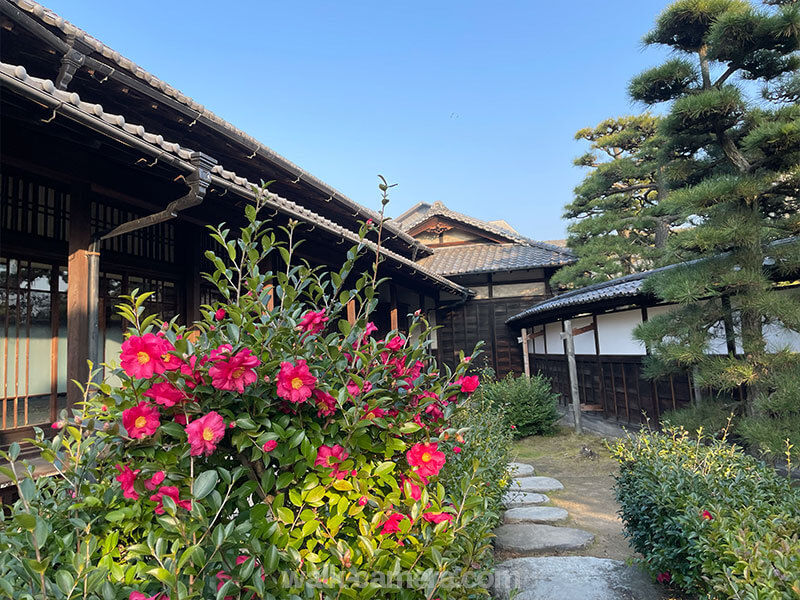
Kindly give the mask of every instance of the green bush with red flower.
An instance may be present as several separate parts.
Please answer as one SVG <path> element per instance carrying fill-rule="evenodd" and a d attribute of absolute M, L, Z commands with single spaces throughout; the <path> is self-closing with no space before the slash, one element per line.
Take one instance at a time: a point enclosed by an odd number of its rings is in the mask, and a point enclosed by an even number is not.
<path fill-rule="evenodd" d="M 235 238 L 224 226 L 211 231 L 223 252 L 206 254 L 216 269 L 205 277 L 217 287 L 220 301 L 203 308 L 203 320 L 186 327 L 145 314 L 147 294 L 134 292 L 118 310 L 131 326 L 117 365 L 108 370 L 121 384 L 89 383 L 83 405 L 58 421 L 52 441 L 39 434 L 36 443 L 59 474 L 34 480 L 32 466 L 18 462 L 18 447 L 3 455 L 11 464 L 4 472 L 19 486 L 20 499 L 0 521 L 0 589 L 14 598 L 188 599 L 193 598 L 484 598 L 488 592 L 480 579 L 466 577 L 484 560 L 490 532 L 465 545 L 464 533 L 491 508 L 483 489 L 493 483 L 478 462 L 466 466 L 447 489 L 438 480 L 442 468 L 460 461 L 459 452 L 446 442 L 467 432 L 450 424 L 478 383 L 463 361 L 454 371 L 436 365 L 429 352 L 428 325 L 419 313 L 411 321 L 409 336 L 395 331 L 380 339 L 369 317 L 377 308 L 377 267 L 360 273 L 369 234 L 379 242 L 383 223 L 363 225 L 361 244 L 351 249 L 341 270 L 326 273 L 294 261 L 296 224 L 283 228 L 287 241 L 281 242 L 259 217 L 262 200 L 246 208 L 246 222 Z M 344 317 L 351 302 L 357 307 L 354 324 Z M 272 254 L 279 254 L 284 267 L 272 271 Z"/>
<path fill-rule="evenodd" d="M 691 438 L 685 429 L 668 427 L 663 432 L 643 433 L 618 441 L 611 446 L 612 453 L 621 465 L 616 484 L 616 494 L 621 507 L 620 514 L 632 547 L 643 556 L 643 563 L 658 582 L 682 590 L 691 596 L 715 599 L 750 598 L 761 600 L 781 600 L 800 597 L 800 490 L 787 478 L 730 443 L 701 434 Z"/>

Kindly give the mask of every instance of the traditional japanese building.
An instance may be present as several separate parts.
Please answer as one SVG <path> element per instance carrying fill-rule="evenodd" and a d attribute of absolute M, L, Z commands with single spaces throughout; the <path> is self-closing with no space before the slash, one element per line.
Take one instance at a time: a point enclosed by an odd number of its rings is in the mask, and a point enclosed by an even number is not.
<path fill-rule="evenodd" d="M 69 381 L 86 381 L 88 358 L 98 363 L 118 356 L 124 328 L 114 309 L 120 295 L 137 289 L 154 291 L 147 310 L 190 322 L 199 316 L 198 307 L 214 298 L 201 273 L 212 270 L 203 253 L 213 245 L 204 226 L 225 221 L 234 227 L 254 195 L 253 183 L 272 181 L 268 215 L 277 227 L 291 219 L 302 222 L 300 234 L 312 241 L 300 247 L 300 256 L 315 265 L 340 266 L 348 249 L 357 242 L 360 223 L 379 215 L 356 203 L 128 59 L 43 6 L 29 0 L 0 0 L 0 129 L 0 405 L 0 446 L 30 435 L 32 425 L 53 422 L 60 409 L 79 400 L 79 389 Z M 379 329 L 405 328 L 407 314 L 417 309 L 428 311 L 468 299 L 468 289 L 419 261 L 434 251 L 389 222 L 383 239 L 381 273 L 392 280 L 381 292 L 376 319 Z"/>
<path fill-rule="evenodd" d="M 474 291 L 475 296 L 436 311 L 437 324 L 441 326 L 437 340 L 441 360 L 451 363 L 462 349 L 468 352 L 480 341 L 486 342 L 483 349 L 489 364 L 500 377 L 510 372 L 522 374 L 524 366 L 517 339 L 520 330 L 507 326 L 506 320 L 532 304 L 553 296 L 548 281 L 557 269 L 574 261 L 572 253 L 564 247 L 537 241 L 521 235 L 503 220 L 486 222 L 449 209 L 442 202 L 419 203 L 395 219 L 403 231 L 433 250 L 432 254 L 418 258 L 417 264 Z"/>

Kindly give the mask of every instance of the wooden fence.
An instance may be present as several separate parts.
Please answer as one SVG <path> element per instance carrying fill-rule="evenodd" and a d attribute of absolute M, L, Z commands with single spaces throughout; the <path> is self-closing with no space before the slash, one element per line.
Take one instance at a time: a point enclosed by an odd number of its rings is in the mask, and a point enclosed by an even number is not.
<path fill-rule="evenodd" d="M 654 381 L 647 380 L 641 376 L 642 356 L 610 355 L 596 356 L 579 354 L 576 358 L 580 398 L 582 410 L 594 412 L 621 423 L 642 424 L 649 418 L 651 424 L 657 425 L 662 414 L 666 411 L 691 405 L 692 400 L 692 388 L 688 373 Z M 531 359 L 531 369 L 533 373 L 540 372 L 552 381 L 553 389 L 561 395 L 561 404 L 570 405 L 570 385 L 566 355 L 554 355 L 532 354 Z"/>

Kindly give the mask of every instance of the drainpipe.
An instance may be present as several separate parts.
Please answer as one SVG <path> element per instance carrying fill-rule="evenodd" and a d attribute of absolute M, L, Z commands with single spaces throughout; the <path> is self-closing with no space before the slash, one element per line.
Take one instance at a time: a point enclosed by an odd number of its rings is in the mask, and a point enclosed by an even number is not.
<path fill-rule="evenodd" d="M 99 345 L 99 321 L 98 317 L 99 295 L 99 279 L 100 243 L 104 240 L 116 237 L 173 219 L 183 210 L 189 209 L 202 203 L 211 182 L 211 170 L 217 161 L 202 152 L 193 152 L 189 160 L 195 169 L 185 179 L 190 191 L 180 198 L 170 202 L 164 210 L 121 224 L 110 230 L 95 234 L 90 245 L 88 255 L 88 275 L 89 279 L 87 287 L 88 299 L 87 317 L 88 321 L 88 357 L 95 369 L 101 362 L 101 355 Z"/>

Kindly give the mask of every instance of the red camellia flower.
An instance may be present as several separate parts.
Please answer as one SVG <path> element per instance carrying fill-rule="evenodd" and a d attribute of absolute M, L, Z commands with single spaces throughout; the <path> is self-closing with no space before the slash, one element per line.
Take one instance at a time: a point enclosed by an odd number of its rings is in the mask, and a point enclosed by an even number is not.
<path fill-rule="evenodd" d="M 362 388 L 358 386 L 355 382 L 351 380 L 346 386 L 348 393 L 352 396 L 358 396 L 362 392 Z M 372 388 L 372 383 L 368 381 L 363 381 L 363 393 L 369 393 Z"/>
<path fill-rule="evenodd" d="M 214 317 L 217 321 L 221 321 L 222 320 L 226 317 L 227 314 L 225 310 L 226 309 L 220 308 L 215 311 Z"/>
<path fill-rule="evenodd" d="M 668 572 L 663 572 L 658 574 L 657 573 L 656 579 L 658 583 L 665 584 L 670 582 L 671 580 L 671 574 Z"/>
<path fill-rule="evenodd" d="M 277 393 L 279 397 L 294 403 L 301 403 L 308 399 L 312 394 L 317 379 L 310 372 L 305 360 L 300 359 L 295 366 L 289 362 L 282 362 L 280 370 L 277 377 Z"/>
<path fill-rule="evenodd" d="M 400 532 L 399 524 L 403 519 L 410 518 L 403 514 L 399 513 L 393 513 L 387 517 L 386 521 L 381 524 L 382 526 L 380 534 L 385 535 Z"/>
<path fill-rule="evenodd" d="M 136 378 L 150 378 L 155 374 L 162 373 L 165 369 L 163 355 L 169 350 L 164 340 L 152 333 L 148 333 L 143 336 L 131 336 L 122 344 L 120 358 L 122 368 L 128 376 Z"/>
<path fill-rule="evenodd" d="M 438 451 L 438 443 L 426 443 L 428 444 L 417 443 L 411 449 L 407 451 L 406 456 L 408 463 L 413 467 L 417 467 L 416 472 L 423 477 L 428 477 L 437 475 L 446 462 L 446 458 L 443 452 Z"/>
<path fill-rule="evenodd" d="M 325 416 L 330 416 L 334 414 L 337 406 L 337 400 L 330 394 L 318 389 L 314 389 L 313 396 L 317 406 L 318 412 L 318 416 L 322 417 Z"/>
<path fill-rule="evenodd" d="M 709 511 L 705 510 L 701 512 L 701 518 L 710 521 L 714 519 L 713 515 L 709 512 Z"/>
<path fill-rule="evenodd" d="M 144 593 L 137 591 L 132 591 L 129 596 L 129 600 L 164 600 L 165 597 L 163 593 L 158 593 L 152 596 L 147 597 Z"/>
<path fill-rule="evenodd" d="M 438 513 L 432 512 L 427 512 L 422 515 L 425 520 L 432 523 L 436 524 L 447 521 L 448 522 L 452 522 L 454 515 L 450 513 L 446 513 L 442 512 Z"/>
<path fill-rule="evenodd" d="M 408 500 L 410 498 L 416 501 L 420 500 L 422 492 L 422 488 L 404 476 L 401 476 L 401 481 L 403 490 L 406 497 Z"/>
<path fill-rule="evenodd" d="M 472 393 L 478 388 L 479 384 L 479 376 L 468 376 L 466 377 L 461 377 L 456 381 L 456 385 L 460 385 L 461 391 L 465 393 Z"/>
<path fill-rule="evenodd" d="M 151 435 L 156 431 L 160 423 L 159 419 L 160 415 L 158 408 L 145 402 L 140 402 L 137 406 L 124 410 L 122 414 L 122 419 L 123 425 L 131 438 L 140 438 Z"/>
<path fill-rule="evenodd" d="M 177 506 L 183 508 L 188 511 L 191 511 L 191 500 L 187 500 L 181 501 L 179 498 L 179 491 L 177 487 L 171 486 L 162 486 L 156 494 L 150 496 L 150 500 L 157 503 L 154 512 L 159 515 L 164 514 L 165 511 L 163 507 L 163 496 L 169 496 Z"/>
<path fill-rule="evenodd" d="M 140 472 L 139 468 L 133 472 L 128 465 L 115 465 L 115 467 L 119 473 L 115 478 L 121 485 L 124 497 L 135 500 L 139 500 L 139 495 L 134 488 L 134 484 L 136 477 Z"/>
<path fill-rule="evenodd" d="M 457 454 L 461 452 L 462 448 L 458 446 L 454 446 L 453 448 L 453 452 Z"/>
<path fill-rule="evenodd" d="M 60 421 L 56 421 L 51 424 L 51 428 L 57 430 L 61 429 L 63 426 L 63 425 Z"/>
<path fill-rule="evenodd" d="M 367 503 L 368 505 L 368 498 L 365 496 L 361 496 L 358 500 L 357 502 L 359 506 L 365 506 Z"/>
<path fill-rule="evenodd" d="M 315 466 L 321 466 L 332 467 L 331 476 L 338 479 L 342 479 L 346 476 L 348 472 L 337 468 L 339 464 L 346 460 L 349 455 L 342 446 L 337 444 L 333 446 L 323 445 L 319 447 L 315 462 Z"/>
<path fill-rule="evenodd" d="M 216 388 L 222 390 L 234 390 L 241 394 L 246 386 L 255 382 L 258 376 L 254 370 L 261 362 L 259 358 L 252 354 L 248 348 L 244 348 L 226 360 L 222 359 L 217 361 L 208 371 L 212 378 L 212 385 Z"/>
<path fill-rule="evenodd" d="M 276 440 L 269 440 L 264 443 L 262 450 L 265 452 L 270 452 L 276 448 L 278 444 Z"/>
<path fill-rule="evenodd" d="M 190 454 L 193 456 L 208 455 L 212 454 L 215 449 L 217 444 L 223 437 L 226 429 L 223 419 L 218 413 L 212 411 L 207 414 L 193 421 L 186 426 L 187 438 L 191 447 Z"/>
<path fill-rule="evenodd" d="M 302 331 L 311 334 L 316 334 L 322 331 L 325 327 L 325 323 L 329 320 L 324 309 L 320 311 L 314 311 L 310 310 L 305 313 L 297 327 Z"/>
<path fill-rule="evenodd" d="M 165 471 L 158 471 L 152 475 L 149 479 L 145 481 L 145 488 L 152 491 L 156 489 L 163 482 L 165 478 Z"/>
<path fill-rule="evenodd" d="M 390 341 L 386 343 L 386 347 L 391 351 L 396 352 L 400 350 L 405 344 L 405 340 L 400 336 L 394 336 Z"/>
<path fill-rule="evenodd" d="M 152 399 L 155 403 L 167 407 L 171 407 L 183 401 L 188 399 L 187 395 L 181 390 L 171 383 L 167 381 L 164 381 L 153 384 L 143 395 Z"/>

